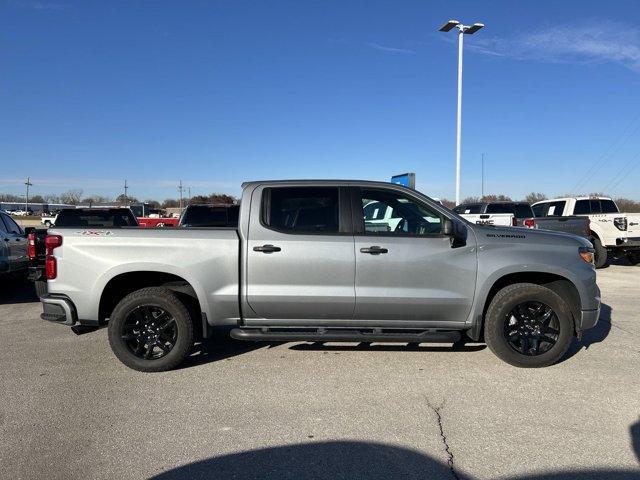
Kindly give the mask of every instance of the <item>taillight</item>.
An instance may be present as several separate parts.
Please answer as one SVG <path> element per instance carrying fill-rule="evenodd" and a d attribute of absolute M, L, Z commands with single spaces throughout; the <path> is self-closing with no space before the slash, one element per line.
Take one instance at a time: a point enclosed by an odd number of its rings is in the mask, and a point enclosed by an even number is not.
<path fill-rule="evenodd" d="M 54 280 L 57 276 L 57 261 L 55 257 L 51 255 L 47 255 L 45 262 L 45 272 L 47 280 Z"/>
<path fill-rule="evenodd" d="M 626 231 L 627 229 L 627 218 L 625 217 L 617 217 L 615 218 L 614 219 L 614 224 L 618 229 L 622 231 Z"/>
<path fill-rule="evenodd" d="M 35 233 L 29 233 L 27 239 L 28 243 L 27 244 L 27 251 L 28 257 L 32 260 L 36 258 L 36 250 L 35 241 L 36 243 Z"/>
<path fill-rule="evenodd" d="M 535 221 L 533 218 L 529 218 L 524 220 L 524 226 L 527 228 L 535 228 Z"/>
<path fill-rule="evenodd" d="M 45 238 L 45 244 L 46 254 L 48 255 L 52 255 L 54 249 L 62 245 L 62 237 L 59 235 L 47 235 Z"/>
<path fill-rule="evenodd" d="M 54 280 L 57 276 L 57 261 L 53 254 L 53 250 L 58 247 L 62 245 L 62 237 L 58 235 L 47 235 L 45 239 L 45 248 L 46 252 L 45 267 L 45 272 L 47 280 Z"/>

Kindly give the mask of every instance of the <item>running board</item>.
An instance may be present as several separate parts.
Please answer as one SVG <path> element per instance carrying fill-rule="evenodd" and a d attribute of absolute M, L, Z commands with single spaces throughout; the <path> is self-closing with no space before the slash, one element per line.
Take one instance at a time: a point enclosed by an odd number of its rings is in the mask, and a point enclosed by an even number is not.
<path fill-rule="evenodd" d="M 369 329 L 333 329 L 329 328 L 303 329 L 263 328 L 235 328 L 231 330 L 230 335 L 233 339 L 251 341 L 281 341 L 285 342 L 294 341 L 325 342 L 361 342 L 365 343 L 380 342 L 419 343 L 455 343 L 461 339 L 461 331 L 412 330 L 404 331 L 396 329 L 373 328 Z"/>

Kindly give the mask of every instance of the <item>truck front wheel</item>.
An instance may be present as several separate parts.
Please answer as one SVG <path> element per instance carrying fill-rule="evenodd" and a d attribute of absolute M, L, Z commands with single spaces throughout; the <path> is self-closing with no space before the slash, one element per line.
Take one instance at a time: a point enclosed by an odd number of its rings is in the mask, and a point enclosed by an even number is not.
<path fill-rule="evenodd" d="M 592 243 L 594 247 L 595 251 L 594 259 L 595 269 L 603 268 L 607 264 L 608 256 L 607 248 L 602 245 L 600 239 L 594 237 L 592 239 Z"/>
<path fill-rule="evenodd" d="M 151 287 L 136 291 L 128 295 L 117 304 L 108 322 L 108 334 L 110 346 L 118 359 L 132 369 L 144 372 L 156 372 L 170 370 L 182 363 L 192 350 L 194 341 L 193 324 L 187 309 L 174 293 L 165 288 Z"/>
<path fill-rule="evenodd" d="M 519 367 L 544 367 L 556 363 L 566 352 L 572 340 L 574 329 L 571 312 L 567 304 L 558 294 L 544 286 L 528 283 L 520 283 L 507 286 L 497 293 L 488 308 L 485 320 L 485 341 L 494 354 L 507 363 Z"/>

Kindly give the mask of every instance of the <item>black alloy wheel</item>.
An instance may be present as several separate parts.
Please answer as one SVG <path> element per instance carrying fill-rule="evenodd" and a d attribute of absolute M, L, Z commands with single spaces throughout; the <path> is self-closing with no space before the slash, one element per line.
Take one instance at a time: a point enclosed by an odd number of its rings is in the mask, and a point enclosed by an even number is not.
<path fill-rule="evenodd" d="M 175 318 L 161 307 L 149 305 L 143 305 L 136 308 L 129 313 L 122 325 L 122 338 L 129 351 L 138 357 L 146 360 L 162 358 L 170 352 L 176 344 L 178 332 Z"/>
<path fill-rule="evenodd" d="M 515 306 L 506 316 L 504 327 L 504 334 L 509 346 L 517 352 L 524 355 L 535 356 L 548 352 L 556 343 L 559 337 L 560 329 L 558 318 L 552 308 L 543 303 L 535 301 L 526 301 Z"/>

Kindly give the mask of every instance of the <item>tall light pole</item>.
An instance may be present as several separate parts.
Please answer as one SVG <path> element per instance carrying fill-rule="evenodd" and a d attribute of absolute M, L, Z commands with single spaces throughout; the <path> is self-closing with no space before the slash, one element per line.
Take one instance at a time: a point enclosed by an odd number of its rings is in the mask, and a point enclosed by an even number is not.
<path fill-rule="evenodd" d="M 27 215 L 28 213 L 29 193 L 29 187 L 34 185 L 30 182 L 30 178 L 29 176 L 24 184 L 26 187 L 25 207 L 25 211 Z"/>
<path fill-rule="evenodd" d="M 458 77 L 457 100 L 457 123 L 456 146 L 456 182 L 455 199 L 456 205 L 460 204 L 460 175 L 461 153 L 461 126 L 462 104 L 462 82 L 463 60 L 463 39 L 465 34 L 471 35 L 485 26 L 481 23 L 476 23 L 472 25 L 464 25 L 456 20 L 450 20 L 438 30 L 444 32 L 448 32 L 454 28 L 458 28 Z"/>
<path fill-rule="evenodd" d="M 126 178 L 124 181 L 124 204 L 127 205 L 128 203 L 128 186 Z"/>

